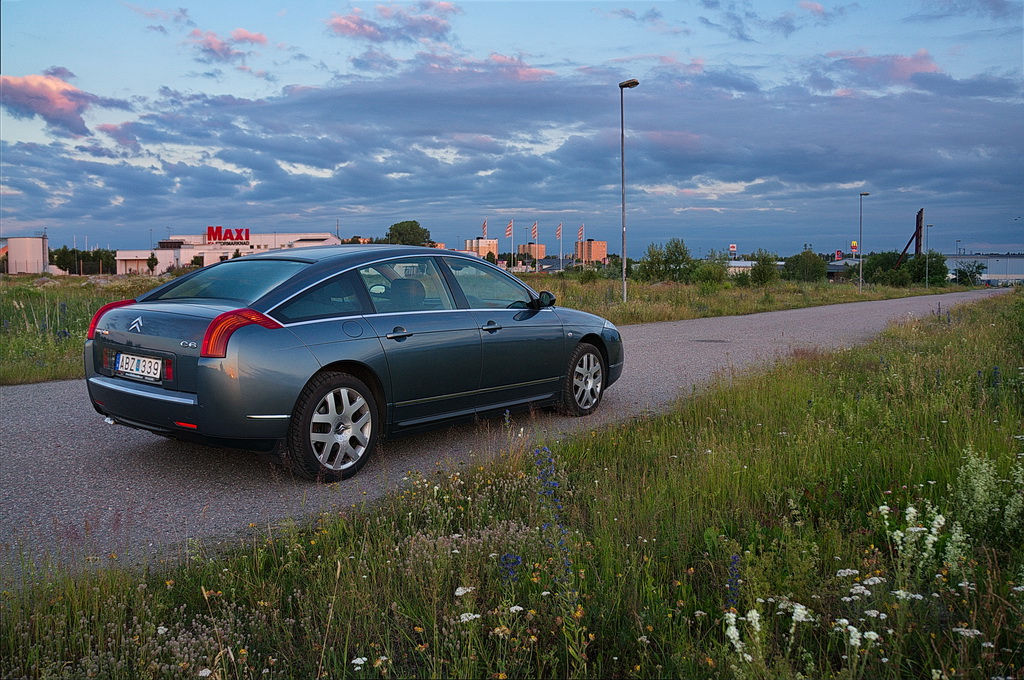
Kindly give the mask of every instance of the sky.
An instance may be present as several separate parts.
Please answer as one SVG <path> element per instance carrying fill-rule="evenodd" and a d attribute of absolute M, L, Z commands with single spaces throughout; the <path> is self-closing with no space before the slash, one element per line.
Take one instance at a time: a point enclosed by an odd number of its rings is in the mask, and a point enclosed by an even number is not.
<path fill-rule="evenodd" d="M 505 226 L 513 220 L 516 244 L 529 240 L 533 222 L 549 253 L 558 253 L 557 225 L 568 253 L 583 224 L 586 238 L 609 241 L 609 253 L 622 252 L 622 136 L 624 130 L 627 253 L 640 259 L 649 245 L 681 238 L 696 256 L 736 245 L 739 253 L 849 250 L 858 239 L 863 251 L 902 250 L 914 233 L 916 213 L 923 208 L 929 248 L 945 252 L 1024 252 L 1024 3 L 1018 0 L 861 0 L 853 2 L 692 0 L 670 2 L 506 1 L 349 2 L 238 0 L 169 5 L 110 0 L 0 0 L 0 215 L 3 236 L 48 234 L 51 245 L 145 248 L 169 234 L 201 234 L 211 225 L 268 232 L 336 232 L 343 236 L 383 236 L 392 223 L 414 219 L 451 248 L 487 232 L 506 251 Z M 621 90 L 619 83 L 633 77 L 640 86 Z"/>

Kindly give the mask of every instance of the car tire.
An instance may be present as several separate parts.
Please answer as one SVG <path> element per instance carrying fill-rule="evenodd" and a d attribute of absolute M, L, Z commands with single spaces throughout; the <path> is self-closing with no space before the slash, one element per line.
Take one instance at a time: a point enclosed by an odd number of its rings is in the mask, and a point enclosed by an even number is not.
<path fill-rule="evenodd" d="M 594 412 L 600 403 L 604 391 L 606 370 L 602 354 L 594 345 L 584 342 L 577 345 L 570 358 L 563 384 L 560 410 L 567 415 L 576 416 L 585 416 Z"/>
<path fill-rule="evenodd" d="M 326 482 L 333 482 L 349 478 L 363 467 L 374 451 L 378 437 L 379 421 L 376 401 L 372 392 L 365 383 L 350 374 L 333 372 L 324 372 L 313 377 L 305 387 L 295 405 L 288 434 L 288 463 L 297 475 L 310 479 Z"/>

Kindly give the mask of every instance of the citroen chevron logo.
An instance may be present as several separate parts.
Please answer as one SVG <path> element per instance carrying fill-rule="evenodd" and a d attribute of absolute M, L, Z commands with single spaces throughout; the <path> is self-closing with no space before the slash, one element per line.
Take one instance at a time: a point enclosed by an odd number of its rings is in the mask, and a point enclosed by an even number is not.
<path fill-rule="evenodd" d="M 133 320 L 129 326 L 129 331 L 140 333 L 142 332 L 143 321 L 141 315 Z"/>

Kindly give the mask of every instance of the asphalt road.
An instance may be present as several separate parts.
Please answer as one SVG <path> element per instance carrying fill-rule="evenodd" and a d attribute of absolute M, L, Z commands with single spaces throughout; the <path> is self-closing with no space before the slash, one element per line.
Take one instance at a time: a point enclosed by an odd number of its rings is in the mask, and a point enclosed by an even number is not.
<path fill-rule="evenodd" d="M 16 582 L 22 575 L 42 575 L 38 565 L 153 564 L 160 560 L 181 558 L 196 546 L 232 540 L 287 519 L 300 521 L 320 513 L 373 500 L 397 488 L 410 470 L 426 473 L 489 458 L 506 446 L 508 435 L 500 419 L 452 427 L 427 434 L 384 442 L 374 458 L 355 478 L 339 484 L 323 485 L 300 480 L 246 452 L 179 443 L 126 427 L 107 425 L 91 407 L 83 380 L 0 387 L 0 583 Z M 938 313 L 943 314 L 955 304 L 999 293 L 989 290 L 840 305 L 749 315 L 621 327 L 626 349 L 624 377 L 607 391 L 602 407 L 590 418 L 572 419 L 545 412 L 515 416 L 513 431 L 531 441 L 551 440 L 567 432 L 614 423 L 627 425 L 637 415 L 668 410 L 676 399 L 730 371 L 756 369 L 801 348 L 835 349 L 869 341 L 894 319 Z"/>

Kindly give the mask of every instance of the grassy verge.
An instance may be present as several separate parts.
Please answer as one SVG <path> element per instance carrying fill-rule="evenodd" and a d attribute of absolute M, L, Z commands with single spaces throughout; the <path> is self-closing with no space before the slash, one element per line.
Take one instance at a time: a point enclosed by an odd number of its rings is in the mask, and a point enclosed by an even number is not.
<path fill-rule="evenodd" d="M 157 285 L 159 279 L 148 277 L 130 277 L 119 279 L 79 277 L 62 277 L 44 285 L 37 285 L 38 276 L 5 276 L 0 279 L 0 384 L 19 384 L 85 377 L 82 350 L 89 324 L 94 313 L 102 305 L 112 301 L 135 297 Z"/>
<path fill-rule="evenodd" d="M 894 327 L 873 344 L 835 354 L 806 353 L 764 375 L 746 376 L 681 402 L 675 412 L 528 450 L 518 445 L 516 422 L 507 422 L 509 449 L 491 465 L 407 479 L 403 489 L 380 504 L 318 517 L 315 522 L 274 528 L 228 555 L 191 552 L 180 567 L 142 572 L 109 569 L 4 592 L 0 604 L 0 677 L 158 678 L 425 677 L 1020 678 L 1024 659 L 1024 299 L 1020 292 Z"/>
<path fill-rule="evenodd" d="M 82 345 L 93 313 L 105 303 L 137 296 L 158 284 L 162 279 L 142 276 L 116 278 L 90 277 L 64 277 L 52 280 L 45 286 L 37 286 L 38 276 L 2 276 L 0 286 L 0 384 L 22 384 L 83 377 Z M 604 280 L 583 284 L 573 279 L 542 275 L 525 275 L 525 279 L 538 290 L 549 289 L 557 294 L 558 304 L 599 314 L 618 324 L 625 324 L 744 314 L 854 301 L 892 298 L 963 289 L 954 287 L 926 290 L 870 286 L 862 296 L 852 284 L 798 284 L 782 282 L 767 288 L 743 288 L 730 285 L 630 284 L 629 302 L 621 303 L 621 283 Z"/>

